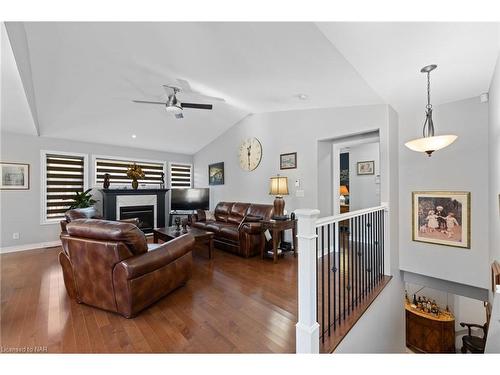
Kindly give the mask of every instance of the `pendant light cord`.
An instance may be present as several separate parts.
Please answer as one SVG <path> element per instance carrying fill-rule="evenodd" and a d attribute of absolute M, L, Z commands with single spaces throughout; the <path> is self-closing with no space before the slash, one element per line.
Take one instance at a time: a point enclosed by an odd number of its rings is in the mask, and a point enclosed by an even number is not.
<path fill-rule="evenodd" d="M 428 70 L 427 75 L 427 99 L 428 99 L 426 107 L 426 118 L 423 127 L 423 134 L 424 138 L 426 137 L 430 137 L 434 136 L 434 127 L 432 117 L 432 105 L 430 101 L 430 73 Z"/>

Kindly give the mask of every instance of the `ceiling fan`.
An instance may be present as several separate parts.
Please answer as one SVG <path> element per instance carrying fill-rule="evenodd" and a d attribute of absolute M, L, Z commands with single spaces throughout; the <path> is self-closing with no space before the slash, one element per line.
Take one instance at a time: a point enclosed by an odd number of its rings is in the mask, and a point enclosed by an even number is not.
<path fill-rule="evenodd" d="M 134 103 L 149 104 L 156 104 L 165 105 L 167 112 L 173 113 L 176 119 L 183 119 L 183 110 L 188 108 L 193 109 L 197 109 L 212 110 L 213 105 L 211 104 L 194 103 L 179 101 L 176 94 L 180 93 L 200 97 L 200 98 L 213 101 L 225 101 L 222 98 L 212 97 L 200 94 L 192 90 L 188 82 L 184 80 L 177 79 L 179 86 L 167 85 L 162 85 L 168 96 L 167 102 L 150 100 L 133 100 Z"/>

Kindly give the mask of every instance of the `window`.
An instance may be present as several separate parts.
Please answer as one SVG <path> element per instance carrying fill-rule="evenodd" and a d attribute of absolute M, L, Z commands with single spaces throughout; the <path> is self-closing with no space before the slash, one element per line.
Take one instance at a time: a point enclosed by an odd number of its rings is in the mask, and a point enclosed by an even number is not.
<path fill-rule="evenodd" d="M 190 164 L 174 163 L 170 163 L 170 188 L 192 188 L 192 165 Z"/>
<path fill-rule="evenodd" d="M 87 161 L 87 156 L 83 154 L 66 153 L 60 152 L 42 151 L 41 155 L 42 169 L 41 167 L 42 187 L 41 191 L 42 197 L 42 224 L 57 222 L 64 217 L 64 213 L 68 210 L 70 206 L 74 201 L 75 192 L 83 192 L 87 185 L 86 175 Z"/>
<path fill-rule="evenodd" d="M 96 186 L 101 186 L 104 180 L 104 176 L 107 172 L 110 176 L 110 181 L 111 185 L 130 185 L 131 180 L 127 175 L 127 168 L 134 163 L 141 167 L 145 175 L 144 179 L 138 180 L 139 184 L 146 185 L 153 185 L 157 187 L 161 184 L 164 177 L 164 163 L 162 162 L 135 160 L 114 159 L 102 157 L 95 157 L 95 174 L 94 172 Z"/>

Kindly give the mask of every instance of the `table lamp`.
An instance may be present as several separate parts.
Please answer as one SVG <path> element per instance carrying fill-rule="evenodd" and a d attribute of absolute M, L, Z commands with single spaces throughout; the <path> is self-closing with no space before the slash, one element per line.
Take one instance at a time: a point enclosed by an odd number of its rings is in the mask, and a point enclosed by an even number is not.
<path fill-rule="evenodd" d="M 278 175 L 270 178 L 270 190 L 269 194 L 275 196 L 274 204 L 274 217 L 275 219 L 284 217 L 284 210 L 285 202 L 282 195 L 289 195 L 288 186 L 288 178 Z"/>
<path fill-rule="evenodd" d="M 340 196 L 340 204 L 345 204 L 346 202 L 346 200 L 345 195 L 349 195 L 349 192 L 347 186 L 341 184 L 339 192 Z"/>

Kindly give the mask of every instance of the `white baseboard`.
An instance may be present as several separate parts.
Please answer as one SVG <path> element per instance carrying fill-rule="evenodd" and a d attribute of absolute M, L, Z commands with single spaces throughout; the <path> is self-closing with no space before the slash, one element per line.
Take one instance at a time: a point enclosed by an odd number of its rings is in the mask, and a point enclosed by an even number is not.
<path fill-rule="evenodd" d="M 61 244 L 61 240 L 57 240 L 57 241 L 46 242 L 30 244 L 11 246 L 5 247 L 1 247 L 0 249 L 0 253 L 3 254 L 7 253 L 23 251 L 36 249 L 53 247 L 62 245 Z"/>

